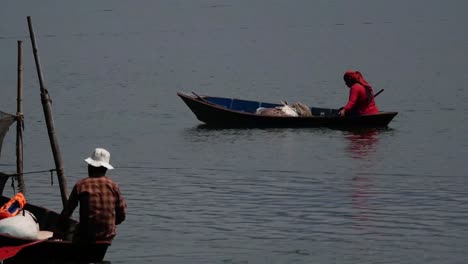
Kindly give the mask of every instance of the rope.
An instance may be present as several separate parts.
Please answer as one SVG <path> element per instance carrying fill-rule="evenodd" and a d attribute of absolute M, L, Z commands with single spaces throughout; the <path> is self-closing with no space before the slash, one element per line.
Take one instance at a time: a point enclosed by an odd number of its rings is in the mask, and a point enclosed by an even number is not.
<path fill-rule="evenodd" d="M 22 175 L 31 174 L 42 173 L 46 172 L 50 172 L 51 180 L 51 185 L 52 187 L 54 183 L 53 180 L 53 172 L 58 170 L 54 169 L 51 169 L 49 170 L 35 171 L 22 173 Z M 12 186 L 14 190 L 14 178 L 19 176 L 20 174 L 15 173 L 15 174 L 8 175 L 12 177 Z"/>
<path fill-rule="evenodd" d="M 14 193 L 16 193 L 15 182 L 14 178 L 15 180 L 15 177 L 12 177 L 11 186 L 13 190 Z"/>
<path fill-rule="evenodd" d="M 37 171 L 27 172 L 23 172 L 22 175 L 33 174 L 39 173 L 50 172 L 52 177 L 53 175 L 53 171 L 58 171 L 55 169 L 52 169 L 48 170 Z M 9 174 L 9 176 L 15 177 L 20 175 L 16 173 L 14 174 Z"/>
<path fill-rule="evenodd" d="M 52 104 L 52 100 L 49 95 L 48 90 L 44 88 L 44 92 L 41 93 L 41 100 L 42 104 L 46 104 L 48 103 Z"/>
<path fill-rule="evenodd" d="M 19 112 L 17 112 L 16 117 L 17 122 L 19 122 L 21 130 L 25 131 L 24 130 L 24 117 L 23 113 Z"/>
<path fill-rule="evenodd" d="M 30 172 L 22 173 L 22 175 L 29 174 L 34 174 L 39 173 L 50 172 L 51 180 L 51 185 L 52 187 L 54 183 L 53 180 L 53 172 L 58 170 L 54 169 L 49 169 L 51 170 L 34 171 Z M 15 180 L 20 174 L 16 173 L 14 174 L 4 174 L 6 175 L 12 179 L 11 182 L 11 186 L 13 190 L 14 193 L 16 193 Z M 1 264 L 1 261 L 0 263 Z"/>

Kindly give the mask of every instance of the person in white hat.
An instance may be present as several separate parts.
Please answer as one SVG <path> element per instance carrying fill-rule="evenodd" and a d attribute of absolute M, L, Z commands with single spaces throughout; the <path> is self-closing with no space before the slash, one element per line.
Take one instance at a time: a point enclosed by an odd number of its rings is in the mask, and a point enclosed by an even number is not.
<path fill-rule="evenodd" d="M 116 234 L 116 226 L 125 220 L 127 204 L 123 196 L 117 183 L 113 182 L 106 174 L 107 170 L 114 169 L 110 162 L 110 153 L 106 150 L 102 148 L 96 148 L 90 157 L 84 160 L 88 163 L 88 177 L 80 180 L 74 186 L 69 198 L 68 203 L 60 215 L 59 222 L 65 222 L 73 213 L 78 204 L 80 205 L 79 225 L 73 236 L 74 241 L 88 242 L 101 241 L 112 241 Z M 56 237 L 63 237 L 63 233 L 57 232 Z M 63 230 L 64 226 L 58 229 Z"/>

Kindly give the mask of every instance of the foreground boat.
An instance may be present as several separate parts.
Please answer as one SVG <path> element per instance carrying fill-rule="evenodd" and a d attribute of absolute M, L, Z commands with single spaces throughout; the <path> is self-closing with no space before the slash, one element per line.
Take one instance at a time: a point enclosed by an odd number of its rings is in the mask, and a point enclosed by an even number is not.
<path fill-rule="evenodd" d="M 220 97 L 208 96 L 200 96 L 194 93 L 193 95 L 178 92 L 177 94 L 186 104 L 199 120 L 210 126 L 223 127 L 318 127 L 341 128 L 370 127 L 377 128 L 386 127 L 398 113 L 396 112 L 379 112 L 378 114 L 342 117 L 338 116 L 339 109 L 310 107 L 312 115 L 307 117 L 279 116 L 269 116 L 256 114 L 256 110 L 261 107 L 266 108 L 272 108 L 282 106 L 281 104 Z"/>
<path fill-rule="evenodd" d="M 6 260 L 3 263 L 41 263 L 69 261 L 76 262 L 99 262 L 103 260 L 107 250 L 111 243 L 105 241 L 88 244 L 84 244 L 74 243 L 69 240 L 54 240 L 52 239 L 40 241 L 34 244 L 32 240 L 28 240 L 10 236 L 6 234 L 0 234 L 0 252 L 3 247 L 19 246 L 26 245 L 13 257 Z M 24 209 L 34 214 L 38 221 L 41 232 L 51 233 L 56 226 L 59 214 L 44 208 L 27 203 Z M 69 219 L 70 233 L 71 236 L 71 232 L 77 224 L 76 221 Z M 0 205 L 8 202 L 9 198 L 0 195 Z"/>

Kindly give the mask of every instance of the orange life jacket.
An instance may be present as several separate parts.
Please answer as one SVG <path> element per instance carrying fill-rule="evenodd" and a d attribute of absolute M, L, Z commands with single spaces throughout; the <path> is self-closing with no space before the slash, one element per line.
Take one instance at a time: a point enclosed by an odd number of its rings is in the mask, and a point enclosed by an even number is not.
<path fill-rule="evenodd" d="M 18 214 L 21 209 L 25 206 L 26 202 L 26 200 L 24 196 L 21 192 L 19 192 L 14 196 L 6 203 L 1 207 L 0 208 L 0 219 L 4 219 L 5 218 L 14 216 Z"/>

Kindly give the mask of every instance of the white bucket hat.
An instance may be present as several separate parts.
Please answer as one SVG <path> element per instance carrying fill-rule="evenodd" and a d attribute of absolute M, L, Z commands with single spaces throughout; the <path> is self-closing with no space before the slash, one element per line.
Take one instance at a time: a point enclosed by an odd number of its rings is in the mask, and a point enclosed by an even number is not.
<path fill-rule="evenodd" d="M 84 160 L 89 164 L 95 167 L 100 167 L 102 166 L 108 169 L 114 169 L 114 167 L 109 163 L 110 159 L 110 153 L 106 150 L 102 148 L 96 148 L 92 154 L 91 156 Z"/>

